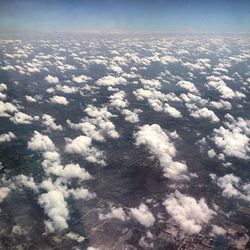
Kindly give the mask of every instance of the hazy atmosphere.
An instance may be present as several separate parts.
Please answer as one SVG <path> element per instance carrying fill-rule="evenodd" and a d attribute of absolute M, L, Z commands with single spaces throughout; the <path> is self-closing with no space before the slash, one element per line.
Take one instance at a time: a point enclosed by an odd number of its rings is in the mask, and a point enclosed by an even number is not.
<path fill-rule="evenodd" d="M 37 250 L 67 249 L 82 250 L 170 250 L 249 249 L 250 211 L 250 101 L 250 1 L 166 1 L 162 0 L 114 1 L 47 0 L 41 1 L 0 1 L 0 214 L 0 249 Z"/>

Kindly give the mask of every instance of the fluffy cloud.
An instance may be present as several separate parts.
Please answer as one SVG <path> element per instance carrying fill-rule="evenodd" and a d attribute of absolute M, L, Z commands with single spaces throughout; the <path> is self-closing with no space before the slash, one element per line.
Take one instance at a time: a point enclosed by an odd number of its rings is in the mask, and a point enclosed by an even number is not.
<path fill-rule="evenodd" d="M 16 124 L 30 124 L 34 121 L 39 120 L 39 116 L 34 116 L 34 117 L 25 113 L 18 111 L 19 112 L 15 112 L 13 117 L 10 118 L 11 121 Z"/>
<path fill-rule="evenodd" d="M 35 130 L 34 135 L 28 143 L 28 148 L 34 151 L 39 151 L 43 152 L 50 151 L 55 151 L 56 149 L 55 145 L 54 144 L 51 140 L 47 135 L 43 135 L 36 131 Z"/>
<path fill-rule="evenodd" d="M 80 84 L 80 83 L 84 83 L 90 80 L 91 80 L 91 78 L 87 76 L 83 75 L 78 75 L 80 76 L 74 76 L 72 79 L 73 81 Z"/>
<path fill-rule="evenodd" d="M 195 118 L 201 118 L 205 119 L 203 118 L 210 120 L 212 123 L 216 123 L 220 121 L 219 119 L 212 110 L 210 110 L 205 107 L 205 108 L 200 109 L 195 111 L 191 111 L 191 114 L 190 115 Z"/>
<path fill-rule="evenodd" d="M 55 118 L 54 118 L 51 116 L 47 114 L 44 114 L 42 117 L 42 121 L 43 125 L 44 125 L 50 129 L 53 130 L 61 130 L 59 131 L 63 130 L 62 126 L 61 125 L 57 125 L 55 122 Z"/>
<path fill-rule="evenodd" d="M 106 214 L 99 214 L 99 219 L 102 220 L 113 218 L 116 218 L 120 220 L 125 221 L 126 219 L 126 215 L 123 208 L 119 207 L 118 208 L 114 207 L 111 207 L 111 212 L 110 212 Z"/>
<path fill-rule="evenodd" d="M 238 91 L 234 91 L 226 85 L 226 83 L 219 77 L 214 77 L 212 76 L 207 78 L 209 79 L 208 86 L 212 88 L 213 88 L 220 93 L 222 98 L 227 99 L 231 99 L 236 98 L 241 99 L 239 98 L 244 98 L 246 97 L 245 94 L 241 93 Z"/>
<path fill-rule="evenodd" d="M 37 100 L 31 96 L 26 95 L 25 97 L 27 102 L 31 102 L 32 103 L 37 102 Z"/>
<path fill-rule="evenodd" d="M 233 197 L 241 199 L 248 201 L 250 201 L 250 183 L 248 183 L 244 184 L 239 177 L 235 176 L 232 174 L 227 174 L 222 177 L 219 177 L 219 179 L 216 175 L 212 174 L 210 175 L 213 180 L 223 191 L 222 190 L 222 195 L 226 197 Z"/>
<path fill-rule="evenodd" d="M 62 96 L 58 96 L 56 95 L 52 97 L 51 96 L 50 101 L 53 103 L 63 105 L 68 105 L 69 104 L 68 100 L 64 97 Z"/>
<path fill-rule="evenodd" d="M 171 105 L 165 104 L 165 105 L 163 109 L 164 112 L 171 116 L 175 118 L 181 118 L 182 116 L 181 112 L 179 111 L 175 108 L 170 106 Z"/>
<path fill-rule="evenodd" d="M 91 193 L 88 189 L 84 188 L 79 188 L 75 189 L 70 189 L 69 191 L 73 196 L 74 198 L 78 200 L 79 199 L 83 200 L 87 200 L 92 199 L 96 197 L 96 194 L 95 193 Z"/>
<path fill-rule="evenodd" d="M 177 85 L 186 90 L 190 92 L 197 93 L 198 93 L 198 91 L 194 84 L 191 82 L 182 80 L 178 82 Z"/>
<path fill-rule="evenodd" d="M 52 75 L 47 75 L 44 79 L 49 83 L 55 84 L 59 83 L 59 79 L 56 77 L 50 76 Z"/>
<path fill-rule="evenodd" d="M 125 78 L 121 77 L 116 77 L 112 76 L 108 75 L 110 76 L 105 76 L 97 80 L 96 83 L 98 85 L 108 86 L 112 86 L 126 84 L 127 82 Z"/>
<path fill-rule="evenodd" d="M 47 221 L 45 224 L 47 228 L 48 231 L 52 232 L 55 230 L 61 231 L 62 230 L 68 228 L 67 220 L 69 215 L 67 204 L 62 193 L 56 190 L 52 190 L 47 193 L 42 194 L 39 198 L 39 204 L 43 207 L 44 207 L 46 213 L 50 219 L 52 221 Z"/>
<path fill-rule="evenodd" d="M 0 101 L 0 117 L 10 117 L 10 113 L 11 114 L 18 111 L 17 107 L 13 104 L 8 102 L 4 102 Z"/>
<path fill-rule="evenodd" d="M 236 157 L 243 159 L 248 159 L 249 157 L 248 155 L 250 151 L 249 144 L 249 137 L 244 134 L 243 134 L 241 129 L 239 128 L 227 129 L 221 126 L 217 129 L 214 129 L 214 133 L 212 139 L 216 145 L 219 149 L 222 149 L 223 153 L 227 155 L 227 156 Z"/>
<path fill-rule="evenodd" d="M 165 177 L 173 179 L 189 179 L 187 172 L 187 168 L 186 164 L 179 162 L 173 160 L 176 154 L 176 150 L 174 145 L 170 138 L 159 125 L 155 124 L 151 125 L 145 125 L 139 128 L 139 131 L 135 134 L 135 138 L 136 142 L 134 143 L 138 146 L 141 145 L 145 145 L 150 151 L 154 155 L 158 158 L 160 162 L 160 166 L 162 167 Z"/>
<path fill-rule="evenodd" d="M 65 179 L 78 178 L 82 180 L 88 180 L 92 178 L 90 174 L 83 168 L 81 168 L 79 164 L 75 164 L 71 163 L 64 166 L 62 165 L 55 165 L 47 170 L 47 174 L 48 173 L 65 178 Z"/>
<path fill-rule="evenodd" d="M 153 226 L 154 222 L 155 222 L 155 218 L 152 213 L 151 213 L 149 209 L 145 204 L 141 203 L 139 207 L 137 208 L 131 208 L 130 210 L 133 217 L 142 225 L 146 227 L 150 227 Z"/>
<path fill-rule="evenodd" d="M 30 189 L 34 191 L 37 191 L 37 186 L 35 182 L 33 177 L 28 177 L 22 174 L 15 177 L 15 182 L 18 186 L 22 186 Z"/>
<path fill-rule="evenodd" d="M 204 199 L 201 199 L 198 201 L 192 197 L 185 195 L 177 191 L 169 195 L 167 199 L 163 203 L 167 212 L 171 215 L 173 219 L 180 227 L 184 231 L 191 234 L 196 234 L 200 232 L 202 228 L 202 225 L 208 223 L 215 213 L 215 212 L 208 207 Z"/>
<path fill-rule="evenodd" d="M 104 159 L 104 155 L 103 152 L 92 146 L 92 138 L 85 136 L 79 136 L 72 140 L 68 139 L 68 141 L 65 148 L 65 151 L 72 154 L 77 154 L 83 156 L 86 160 L 90 162 L 99 164 L 103 166 L 107 164 L 105 163 Z"/>
<path fill-rule="evenodd" d="M 9 142 L 17 137 L 13 134 L 15 133 L 10 132 L 6 132 L 8 133 L 0 134 L 0 143 L 5 142 Z"/>
<path fill-rule="evenodd" d="M 0 190 L 0 203 L 7 197 L 11 190 L 10 188 L 6 187 L 1 187 Z"/>

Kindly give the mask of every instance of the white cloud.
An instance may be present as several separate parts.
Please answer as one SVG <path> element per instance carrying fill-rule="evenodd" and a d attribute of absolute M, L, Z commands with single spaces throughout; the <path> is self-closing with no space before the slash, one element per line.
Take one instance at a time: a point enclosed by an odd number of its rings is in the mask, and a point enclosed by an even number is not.
<path fill-rule="evenodd" d="M 90 174 L 83 168 L 81 168 L 79 164 L 75 164 L 71 163 L 64 166 L 62 165 L 55 165 L 47 170 L 47 173 L 62 177 L 66 179 L 77 178 L 78 178 L 84 181 L 84 180 L 88 180 L 92 178 Z"/>
<path fill-rule="evenodd" d="M 232 130 L 226 129 L 222 126 L 217 129 L 214 129 L 214 133 L 212 139 L 216 145 L 219 149 L 222 149 L 223 153 L 227 155 L 227 156 L 236 157 L 243 159 L 247 159 L 249 158 L 248 153 L 250 152 L 249 143 L 249 138 L 244 134 L 242 132 L 240 128 L 233 128 Z"/>
<path fill-rule="evenodd" d="M 31 102 L 32 103 L 37 102 L 37 100 L 31 96 L 26 95 L 25 97 L 27 102 Z"/>
<path fill-rule="evenodd" d="M 56 87 L 58 91 L 60 91 L 64 93 L 69 94 L 76 93 L 78 90 L 78 88 L 74 87 L 70 87 L 66 85 L 62 86 L 61 85 L 57 85 Z"/>
<path fill-rule="evenodd" d="M 220 121 L 219 119 L 212 110 L 210 110 L 205 107 L 205 108 L 200 109 L 195 111 L 191 111 L 190 115 L 193 117 L 199 119 L 197 118 L 203 119 L 204 119 L 204 118 L 209 120 L 213 123 L 216 123 Z"/>
<path fill-rule="evenodd" d="M 0 187 L 0 203 L 4 201 L 3 200 L 7 197 L 11 190 L 10 188 L 6 187 Z"/>
<path fill-rule="evenodd" d="M 165 104 L 164 107 L 163 111 L 169 115 L 175 118 L 181 118 L 182 116 L 181 112 L 179 111 L 175 108 L 170 106 L 171 105 Z"/>
<path fill-rule="evenodd" d="M 37 186 L 35 182 L 33 177 L 28 177 L 22 174 L 15 177 L 15 183 L 19 186 L 23 186 L 30 189 L 34 191 L 37 191 Z"/>
<path fill-rule="evenodd" d="M 53 130 L 58 130 L 62 131 L 63 129 L 61 125 L 57 125 L 55 122 L 55 118 L 54 118 L 51 116 L 47 114 L 44 114 L 42 117 L 42 121 L 43 125 L 44 125 L 50 129 Z"/>
<path fill-rule="evenodd" d="M 77 154 L 83 156 L 86 160 L 90 162 L 99 164 L 103 166 L 107 164 L 105 163 L 104 159 L 104 155 L 103 152 L 92 146 L 92 138 L 85 136 L 79 136 L 72 140 L 68 139 L 68 141 L 65 148 L 66 152 L 73 154 Z"/>
<path fill-rule="evenodd" d="M 108 75 L 110 76 L 105 76 L 97 80 L 96 83 L 98 85 L 108 86 L 112 86 L 126 84 L 127 82 L 125 78 L 121 77 L 116 77 L 112 76 Z"/>
<path fill-rule="evenodd" d="M 215 225 L 213 225 L 212 230 L 212 235 L 225 235 L 226 234 L 226 230 L 223 228 L 219 226 Z"/>
<path fill-rule="evenodd" d="M 223 191 L 222 190 L 222 195 L 226 197 L 233 197 L 241 199 L 248 201 L 250 201 L 250 183 L 242 183 L 241 179 L 239 177 L 235 176 L 232 174 L 227 174 L 222 177 L 219 177 L 219 179 L 216 175 L 212 174 L 210 176 L 213 180 Z"/>
<path fill-rule="evenodd" d="M 238 91 L 234 91 L 226 85 L 226 83 L 219 77 L 214 77 L 212 76 L 207 78 L 209 79 L 208 86 L 213 88 L 220 93 L 222 98 L 227 99 L 231 99 L 236 98 L 240 99 L 241 98 L 245 98 L 246 96 L 245 94 L 241 93 Z"/>
<path fill-rule="evenodd" d="M 44 207 L 46 213 L 51 220 L 44 224 L 47 226 L 47 230 L 51 231 L 52 232 L 55 230 L 61 231 L 62 230 L 68 228 L 67 220 L 69 215 L 67 204 L 61 192 L 56 190 L 52 190 L 47 193 L 43 193 L 39 198 L 39 204 L 43 207 Z"/>
<path fill-rule="evenodd" d="M 16 124 L 30 124 L 34 121 L 39 120 L 39 116 L 34 116 L 34 117 L 25 113 L 18 111 L 19 112 L 15 112 L 13 117 L 10 118 L 11 121 Z"/>
<path fill-rule="evenodd" d="M 198 201 L 192 197 L 183 194 L 177 191 L 169 195 L 167 199 L 163 203 L 167 212 L 171 215 L 174 221 L 179 225 L 181 229 L 187 233 L 192 234 L 196 234 L 200 232 L 204 224 L 208 223 L 211 218 L 215 215 L 215 212 L 208 207 L 204 199 L 201 199 Z"/>
<path fill-rule="evenodd" d="M 4 102 L 0 101 L 0 117 L 10 117 L 10 113 L 11 114 L 18 111 L 16 106 L 13 104 L 8 102 Z"/>
<path fill-rule="evenodd" d="M 6 132 L 8 133 L 0 134 L 0 143 L 5 142 L 9 142 L 17 137 L 13 134 L 15 133 L 10 132 Z"/>
<path fill-rule="evenodd" d="M 120 220 L 125 221 L 126 219 L 127 218 L 123 208 L 121 207 L 115 208 L 117 207 L 111 207 L 111 212 L 110 212 L 106 214 L 99 214 L 99 218 L 100 220 L 104 220 L 112 218 L 116 218 Z"/>
<path fill-rule="evenodd" d="M 56 95 L 52 97 L 51 96 L 50 101 L 53 103 L 63 105 L 68 105 L 69 104 L 68 100 L 64 97 L 62 96 L 58 96 Z"/>
<path fill-rule="evenodd" d="M 69 191 L 74 197 L 74 198 L 78 200 L 78 199 L 87 200 L 92 199 L 96 197 L 96 194 L 95 193 L 91 193 L 88 189 L 84 188 L 78 188 L 76 189 L 70 189 Z"/>
<path fill-rule="evenodd" d="M 187 167 L 185 163 L 178 162 L 173 160 L 176 155 L 176 150 L 174 145 L 170 138 L 159 125 L 155 124 L 151 125 L 145 125 L 139 128 L 139 131 L 135 134 L 136 146 L 145 145 L 150 151 L 154 155 L 159 159 L 160 165 L 162 167 L 165 177 L 178 180 L 181 179 L 189 179 L 187 172 Z"/>
<path fill-rule="evenodd" d="M 151 213 L 149 209 L 145 204 L 141 203 L 139 207 L 140 208 L 131 208 L 130 210 L 133 217 L 141 224 L 146 227 L 149 227 L 153 226 L 154 222 L 155 222 L 155 218 L 152 213 Z"/>
<path fill-rule="evenodd" d="M 28 143 L 28 148 L 34 151 L 39 151 L 43 152 L 50 151 L 55 151 L 56 149 L 55 145 L 54 144 L 51 140 L 47 135 L 43 135 L 36 131 L 35 131 L 33 136 L 29 142 Z"/>
<path fill-rule="evenodd" d="M 190 92 L 194 93 L 198 93 L 198 91 L 194 84 L 191 82 L 183 80 L 182 80 L 178 82 L 177 85 L 178 86 L 179 86 L 184 89 L 189 91 Z"/>
<path fill-rule="evenodd" d="M 87 76 L 83 75 L 78 75 L 80 76 L 74 76 L 72 79 L 73 81 L 80 84 L 80 83 L 84 83 L 90 80 L 91 80 L 91 78 Z"/>
<path fill-rule="evenodd" d="M 47 75 L 44 79 L 49 83 L 55 84 L 59 83 L 59 79 L 56 77 L 49 75 Z"/>

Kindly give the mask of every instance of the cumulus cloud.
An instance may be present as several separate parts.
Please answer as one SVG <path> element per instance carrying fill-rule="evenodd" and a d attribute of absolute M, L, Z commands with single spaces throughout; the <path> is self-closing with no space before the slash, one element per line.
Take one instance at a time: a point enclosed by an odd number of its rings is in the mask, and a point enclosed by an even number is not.
<path fill-rule="evenodd" d="M 3 200 L 7 197 L 11 190 L 10 188 L 6 187 L 1 187 L 0 190 L 0 203 L 4 201 Z"/>
<path fill-rule="evenodd" d="M 179 86 L 184 89 L 190 92 L 197 93 L 198 93 L 198 91 L 194 84 L 191 82 L 183 80 L 182 80 L 178 82 L 177 85 L 178 86 Z"/>
<path fill-rule="evenodd" d="M 71 189 L 70 188 L 69 193 L 71 193 L 75 199 L 88 200 L 92 199 L 96 197 L 96 194 L 95 193 L 91 193 L 88 189 L 84 188 L 79 188 L 75 189 Z"/>
<path fill-rule="evenodd" d="M 175 118 L 181 118 L 182 116 L 181 112 L 179 111 L 175 108 L 170 106 L 171 105 L 165 104 L 164 109 L 163 109 L 165 113 L 166 113 L 171 116 Z"/>
<path fill-rule="evenodd" d="M 43 193 L 39 198 L 39 204 L 43 207 L 44 207 L 46 213 L 50 219 L 50 220 L 45 223 L 46 226 L 48 231 L 52 232 L 55 230 L 61 231 L 62 230 L 68 228 L 67 220 L 69 215 L 68 207 L 66 202 L 62 193 L 56 190 L 52 190 L 47 193 Z"/>
<path fill-rule="evenodd" d="M 149 209 L 145 204 L 141 203 L 139 207 L 137 208 L 131 208 L 130 210 L 131 214 L 135 220 L 136 220 L 142 225 L 146 227 L 150 227 L 153 226 L 154 222 L 155 222 L 155 218 L 152 213 L 151 213 Z"/>
<path fill-rule="evenodd" d="M 229 87 L 226 84 L 220 77 L 210 76 L 212 77 L 207 77 L 208 81 L 209 79 L 208 85 L 209 87 L 215 89 L 219 94 L 220 92 L 221 97 L 225 99 L 232 99 L 237 98 L 235 99 L 245 98 L 246 96 L 246 95 L 238 91 L 235 91 L 233 90 Z"/>
<path fill-rule="evenodd" d="M 68 94 L 76 93 L 78 90 L 78 88 L 74 87 L 70 87 L 66 85 L 62 86 L 61 85 L 57 85 L 56 88 L 57 90 L 62 92 Z"/>
<path fill-rule="evenodd" d="M 25 97 L 27 102 L 31 102 L 32 103 L 37 102 L 37 100 L 31 96 L 26 95 Z"/>
<path fill-rule="evenodd" d="M 88 180 L 92 178 L 90 174 L 83 168 L 81 168 L 79 164 L 75 164 L 71 163 L 64 166 L 62 165 L 55 165 L 47 170 L 47 174 L 48 173 L 65 178 L 65 179 L 78 178 L 82 180 Z"/>
<path fill-rule="evenodd" d="M 51 96 L 50 100 L 52 103 L 57 104 L 64 105 L 68 105 L 69 103 L 67 99 L 65 97 L 56 95 L 52 97 Z"/>
<path fill-rule="evenodd" d="M 44 114 L 42 117 L 42 121 L 43 125 L 44 125 L 50 129 L 53 130 L 57 130 L 62 131 L 63 129 L 61 125 L 57 125 L 55 122 L 55 118 L 54 118 L 51 116 L 47 114 Z"/>
<path fill-rule="evenodd" d="M 198 118 L 203 119 L 204 119 L 204 118 L 209 120 L 213 123 L 216 123 L 220 121 L 219 119 L 212 110 L 210 110 L 205 107 L 205 108 L 200 109 L 195 111 L 191 111 L 191 116 L 198 119 Z"/>
<path fill-rule="evenodd" d="M 222 227 L 215 225 L 213 225 L 212 230 L 212 235 L 225 235 L 226 234 L 226 230 Z"/>
<path fill-rule="evenodd" d="M 59 83 L 59 79 L 56 77 L 49 75 L 47 75 L 44 79 L 49 83 L 55 84 Z"/>
<path fill-rule="evenodd" d="M 183 194 L 178 191 L 169 195 L 167 199 L 163 203 L 167 212 L 171 215 L 173 220 L 179 225 L 181 229 L 187 233 L 192 234 L 198 234 L 201 230 L 203 225 L 209 222 L 209 221 L 216 213 L 208 207 L 204 199 L 203 198 L 198 201 L 194 198 Z"/>
<path fill-rule="evenodd" d="M 28 148 L 34 151 L 39 151 L 43 152 L 50 151 L 55 151 L 56 149 L 55 145 L 54 144 L 51 140 L 47 135 L 43 135 L 36 131 L 35 131 L 33 136 L 29 142 L 28 143 Z"/>
<path fill-rule="evenodd" d="M 36 192 L 37 190 L 37 186 L 35 182 L 33 177 L 29 177 L 22 174 L 15 177 L 15 182 L 18 186 L 25 187 L 29 189 L 31 189 L 31 190 Z"/>
<path fill-rule="evenodd" d="M 235 157 L 243 159 L 248 159 L 249 157 L 248 155 L 250 151 L 249 144 L 249 137 L 243 133 L 241 129 L 239 128 L 227 129 L 221 126 L 217 129 L 214 129 L 214 131 L 212 139 L 216 145 L 219 149 L 222 149 L 223 153 L 227 155 L 228 156 Z"/>
<path fill-rule="evenodd" d="M 10 113 L 11 114 L 18 111 L 17 107 L 14 104 L 7 102 L 0 101 L 0 117 L 10 117 Z"/>
<path fill-rule="evenodd" d="M 122 77 L 118 77 L 112 76 L 108 75 L 110 76 L 105 76 L 97 80 L 96 83 L 97 85 L 110 86 L 120 85 L 125 84 L 127 83 L 126 79 Z"/>
<path fill-rule="evenodd" d="M 162 167 L 165 177 L 178 180 L 181 179 L 189 179 L 189 175 L 187 172 L 187 164 L 176 161 L 173 159 L 176 155 L 176 150 L 174 145 L 171 139 L 163 129 L 157 124 L 152 125 L 145 125 L 139 128 L 138 132 L 135 135 L 135 142 L 136 146 L 145 145 L 150 151 L 154 155 L 159 159 L 160 165 Z"/>
<path fill-rule="evenodd" d="M 11 121 L 16 124 L 30 124 L 34 121 L 35 121 L 39 120 L 39 116 L 32 116 L 22 112 L 18 111 L 19 112 L 15 112 L 13 117 L 10 118 Z"/>
<path fill-rule="evenodd" d="M 75 76 L 71 79 L 75 82 L 78 83 L 78 84 L 87 82 L 87 81 L 91 80 L 91 78 L 87 76 L 83 75 L 78 75 L 80 76 Z"/>
<path fill-rule="evenodd" d="M 102 220 L 113 218 L 116 218 L 120 220 L 125 221 L 127 217 L 125 213 L 123 208 L 122 207 L 118 207 L 118 208 L 112 206 L 110 209 L 111 209 L 111 212 L 110 212 L 106 214 L 99 214 L 99 219 Z"/>
<path fill-rule="evenodd" d="M 14 139 L 16 138 L 15 134 L 11 132 L 6 132 L 8 133 L 0 134 L 0 143 L 5 142 L 9 142 Z"/>
<path fill-rule="evenodd" d="M 99 164 L 103 166 L 106 165 L 104 158 L 104 153 L 96 148 L 92 146 L 92 138 L 91 138 L 87 136 L 79 136 L 72 140 L 68 139 L 65 149 L 66 152 L 72 154 L 77 154 L 83 156 L 86 160 L 90 162 Z"/>
<path fill-rule="evenodd" d="M 232 197 L 242 199 L 248 201 L 250 201 L 250 183 L 243 183 L 240 178 L 232 174 L 227 174 L 222 177 L 217 177 L 216 175 L 212 174 L 210 174 L 210 176 L 213 180 L 222 190 L 222 195 L 226 197 Z"/>

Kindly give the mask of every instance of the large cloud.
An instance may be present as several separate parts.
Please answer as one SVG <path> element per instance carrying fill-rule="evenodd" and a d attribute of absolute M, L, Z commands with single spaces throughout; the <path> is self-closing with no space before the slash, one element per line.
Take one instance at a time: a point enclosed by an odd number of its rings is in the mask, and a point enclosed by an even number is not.
<path fill-rule="evenodd" d="M 56 95 L 52 97 L 51 96 L 50 100 L 52 103 L 57 104 L 64 105 L 68 105 L 69 103 L 67 99 L 65 97 Z"/>
<path fill-rule="evenodd" d="M 227 155 L 227 156 L 236 157 L 243 159 L 248 159 L 249 157 L 248 155 L 250 151 L 249 144 L 249 137 L 242 133 L 242 131 L 238 128 L 234 128 L 231 130 L 225 128 L 221 126 L 217 129 L 214 129 L 214 134 L 212 138 L 214 142 L 218 148 L 222 149 L 223 153 Z"/>
<path fill-rule="evenodd" d="M 198 201 L 192 197 L 183 194 L 178 191 L 174 193 L 170 194 L 166 200 L 163 203 L 167 211 L 172 217 L 175 222 L 179 225 L 182 230 L 188 233 L 192 234 L 196 234 L 200 232 L 204 224 L 208 223 L 215 213 L 215 212 L 208 207 L 204 199 L 201 199 Z"/>
<path fill-rule="evenodd" d="M 0 134 L 0 143 L 5 142 L 9 142 L 14 139 L 16 138 L 15 134 L 11 132 L 6 132 L 8 133 Z"/>
<path fill-rule="evenodd" d="M 68 207 L 66 202 L 62 193 L 56 190 L 52 190 L 47 193 L 42 194 L 39 198 L 39 202 L 42 207 L 44 207 L 46 213 L 50 219 L 52 221 L 48 221 L 46 222 L 47 230 L 48 230 L 52 232 L 56 229 L 56 230 L 60 231 L 64 229 L 68 228 L 67 220 L 69 215 Z"/>
<path fill-rule="evenodd" d="M 200 109 L 195 111 L 192 111 L 190 115 L 195 118 L 201 118 L 205 119 L 204 118 L 209 120 L 213 123 L 216 123 L 220 121 L 219 119 L 212 110 L 210 110 L 205 107 L 205 108 Z"/>
<path fill-rule="evenodd" d="M 28 143 L 28 148 L 35 151 L 39 151 L 43 152 L 48 151 L 55 151 L 56 149 L 55 145 L 54 144 L 51 140 L 47 135 L 43 135 L 36 131 L 35 130 L 34 135 Z"/>
<path fill-rule="evenodd" d="M 55 84 L 59 83 L 59 79 L 56 77 L 49 75 L 47 75 L 44 79 L 49 83 L 51 83 Z"/>
<path fill-rule="evenodd" d="M 125 84 L 127 83 L 126 79 L 122 77 L 118 77 L 112 76 L 108 75 L 110 76 L 105 76 L 97 80 L 96 83 L 97 85 L 110 86 L 120 85 Z"/>
<path fill-rule="evenodd" d="M 141 224 L 146 227 L 150 227 L 153 226 L 154 222 L 155 222 L 155 218 L 152 213 L 151 213 L 149 209 L 145 204 L 141 203 L 139 207 L 137 208 L 131 208 L 130 210 L 133 217 Z"/>
<path fill-rule="evenodd" d="M 7 197 L 11 190 L 10 188 L 6 187 L 1 187 L 0 190 L 0 203 Z"/>
<path fill-rule="evenodd" d="M 164 172 L 164 176 L 169 178 L 178 180 L 179 179 L 188 179 L 187 168 L 186 164 L 176 161 L 173 159 L 176 155 L 176 150 L 171 138 L 167 134 L 159 125 L 155 124 L 151 125 L 145 125 L 139 128 L 138 132 L 135 135 L 135 143 L 137 146 L 141 145 L 145 145 L 150 151 L 154 155 L 158 158 L 160 162 L 160 166 L 161 166 Z"/>
<path fill-rule="evenodd" d="M 92 146 L 92 138 L 91 138 L 87 136 L 79 136 L 72 140 L 68 139 L 68 141 L 65 148 L 65 151 L 72 154 L 77 154 L 83 156 L 86 160 L 90 162 L 99 164 L 103 166 L 103 165 L 107 165 L 106 164 L 104 160 L 104 156 L 103 152 Z"/>
<path fill-rule="evenodd" d="M 250 183 L 245 183 L 247 184 L 242 183 L 241 179 L 238 177 L 232 174 L 227 174 L 223 176 L 218 178 L 216 175 L 212 174 L 210 175 L 213 180 L 223 191 L 222 190 L 222 195 L 226 197 L 233 197 L 241 199 L 248 201 L 250 201 Z"/>

